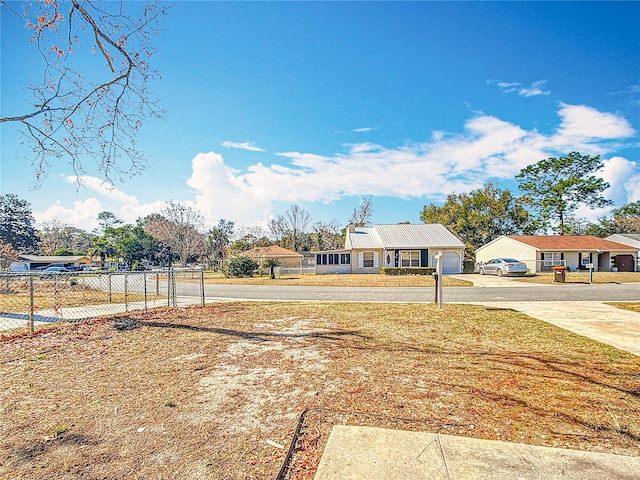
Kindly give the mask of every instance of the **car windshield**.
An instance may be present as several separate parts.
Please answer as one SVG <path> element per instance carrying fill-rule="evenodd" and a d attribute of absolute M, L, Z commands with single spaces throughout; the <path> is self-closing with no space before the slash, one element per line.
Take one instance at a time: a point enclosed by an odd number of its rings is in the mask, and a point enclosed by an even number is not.
<path fill-rule="evenodd" d="M 506 258 L 501 260 L 507 263 L 519 263 L 519 261 L 515 259 L 510 258 Z"/>

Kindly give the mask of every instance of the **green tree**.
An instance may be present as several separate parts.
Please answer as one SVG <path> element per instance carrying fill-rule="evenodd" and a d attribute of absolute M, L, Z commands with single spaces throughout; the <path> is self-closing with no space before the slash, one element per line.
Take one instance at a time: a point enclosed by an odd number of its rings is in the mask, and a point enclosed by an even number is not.
<path fill-rule="evenodd" d="M 0 195 L 0 243 L 10 245 L 16 250 L 22 253 L 30 253 L 35 252 L 39 240 L 34 227 L 34 219 L 32 213 L 30 204 L 26 201 L 13 194 L 7 194 L 5 195 Z"/>
<path fill-rule="evenodd" d="M 532 208 L 537 219 L 542 225 L 550 226 L 561 235 L 565 234 L 565 219 L 580 206 L 584 205 L 590 208 L 604 207 L 613 204 L 610 200 L 604 199 L 602 192 L 609 187 L 608 183 L 594 174 L 603 168 L 603 164 L 599 156 L 583 155 L 577 152 L 572 152 L 566 156 L 557 158 L 553 157 L 542 160 L 535 164 L 525 167 L 516 177 L 520 188 L 524 193 L 523 201 Z"/>
<path fill-rule="evenodd" d="M 98 256 L 100 259 L 101 268 L 104 268 L 105 264 L 107 258 L 116 255 L 116 249 L 111 240 L 111 239 L 105 236 L 101 238 L 97 236 L 93 238 L 92 243 L 93 243 L 88 252 L 88 255 L 92 258 Z"/>
<path fill-rule="evenodd" d="M 488 181 L 483 187 L 464 194 L 450 194 L 443 205 L 430 204 L 424 207 L 420 215 L 421 220 L 425 223 L 438 223 L 443 225 L 458 237 L 465 245 L 468 252 L 473 252 L 482 245 L 501 235 L 526 234 L 535 232 L 535 225 L 531 224 L 528 212 L 524 207 L 519 199 L 508 190 L 502 190 L 492 183 Z"/>
<path fill-rule="evenodd" d="M 144 260 L 150 260 L 154 258 L 159 249 L 159 240 L 153 237 L 151 234 L 147 233 L 141 225 L 131 226 L 133 225 L 126 225 L 116 228 L 108 228 L 107 235 L 115 248 L 116 254 L 131 266 Z"/>
<path fill-rule="evenodd" d="M 265 268 L 269 268 L 270 272 L 271 279 L 275 279 L 275 268 L 281 265 L 281 263 L 279 259 L 275 258 L 269 258 L 264 262 L 264 266 Z"/>
<path fill-rule="evenodd" d="M 123 224 L 123 221 L 117 218 L 117 217 L 114 213 L 107 211 L 103 211 L 98 214 L 98 218 L 99 224 L 103 235 L 107 230 L 108 228 L 115 227 Z"/>
<path fill-rule="evenodd" d="M 254 272 L 258 267 L 257 262 L 250 257 L 241 255 L 235 257 L 230 260 L 229 265 L 229 276 L 234 277 L 252 277 Z"/>
<path fill-rule="evenodd" d="M 640 201 L 629 203 L 618 209 L 614 210 L 610 216 L 600 218 L 598 224 L 591 225 L 585 232 L 588 234 L 604 237 L 615 234 L 640 234 Z"/>
<path fill-rule="evenodd" d="M 208 232 L 206 242 L 206 250 L 209 261 L 210 264 L 214 264 L 216 268 L 221 267 L 226 258 L 228 248 L 231 242 L 231 237 L 233 236 L 234 222 L 228 221 L 221 219 L 218 223 L 218 225 L 214 227 Z"/>

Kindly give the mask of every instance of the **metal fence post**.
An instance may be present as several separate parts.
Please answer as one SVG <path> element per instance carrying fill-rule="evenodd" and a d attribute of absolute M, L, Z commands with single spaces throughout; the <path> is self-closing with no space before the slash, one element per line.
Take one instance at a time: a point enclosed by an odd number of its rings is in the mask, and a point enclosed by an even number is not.
<path fill-rule="evenodd" d="M 110 303 L 112 303 L 112 273 L 108 273 L 107 275 L 108 281 L 109 302 Z"/>
<path fill-rule="evenodd" d="M 167 307 L 171 306 L 171 267 L 169 267 L 167 271 Z"/>
<path fill-rule="evenodd" d="M 30 297 L 30 306 L 29 315 L 30 325 L 30 329 L 32 336 L 34 333 L 34 292 L 33 275 L 31 274 L 29 275 Z"/>
<path fill-rule="evenodd" d="M 147 293 L 147 276 L 146 272 L 143 272 L 144 292 L 144 312 L 146 313 L 148 312 Z"/>
<path fill-rule="evenodd" d="M 128 275 L 126 272 L 124 275 L 124 287 L 125 307 L 125 312 L 128 312 Z"/>
<path fill-rule="evenodd" d="M 205 300 L 204 281 L 204 271 L 203 267 L 200 271 L 200 275 L 201 299 L 201 306 L 204 307 L 205 305 Z"/>

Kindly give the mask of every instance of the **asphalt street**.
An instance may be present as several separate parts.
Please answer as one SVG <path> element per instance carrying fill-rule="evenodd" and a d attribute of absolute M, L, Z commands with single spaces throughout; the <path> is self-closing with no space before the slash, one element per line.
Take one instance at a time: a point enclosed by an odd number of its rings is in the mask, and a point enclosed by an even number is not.
<path fill-rule="evenodd" d="M 206 299 L 238 300 L 338 301 L 345 302 L 399 302 L 403 303 L 426 302 L 435 302 L 435 288 L 399 287 L 316 287 L 275 286 L 261 286 L 208 284 L 204 286 Z M 443 302 L 448 303 L 491 302 L 539 302 L 562 301 L 640 301 L 640 284 L 560 284 L 556 285 L 534 285 L 499 287 L 451 287 L 443 289 Z"/>

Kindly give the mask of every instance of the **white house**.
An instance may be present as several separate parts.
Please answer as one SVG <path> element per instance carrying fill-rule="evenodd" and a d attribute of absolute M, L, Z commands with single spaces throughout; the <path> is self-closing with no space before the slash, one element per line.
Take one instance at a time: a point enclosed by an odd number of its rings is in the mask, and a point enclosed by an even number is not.
<path fill-rule="evenodd" d="M 613 234 L 605 239 L 621 244 L 626 245 L 633 247 L 637 250 L 636 257 L 636 271 L 640 271 L 640 234 Z"/>
<path fill-rule="evenodd" d="M 512 236 L 501 236 L 481 247 L 476 252 L 476 259 L 478 263 L 486 262 L 494 258 L 514 258 L 526 263 L 530 271 L 534 272 L 551 271 L 553 266 L 565 266 L 574 271 L 587 269 L 590 264 L 595 271 L 611 271 L 615 269 L 622 271 L 634 271 L 637 262 L 638 250 L 623 244 L 593 236 L 572 236 L 568 235 L 560 236 Z"/>
<path fill-rule="evenodd" d="M 399 267 L 408 268 L 435 267 L 437 254 L 441 252 L 443 256 L 443 273 L 462 273 L 465 246 L 459 239 L 441 224 L 384 224 L 371 227 L 357 227 L 350 225 L 347 230 L 344 249 L 338 251 L 316 252 L 316 273 L 379 273 L 381 267 Z"/>

